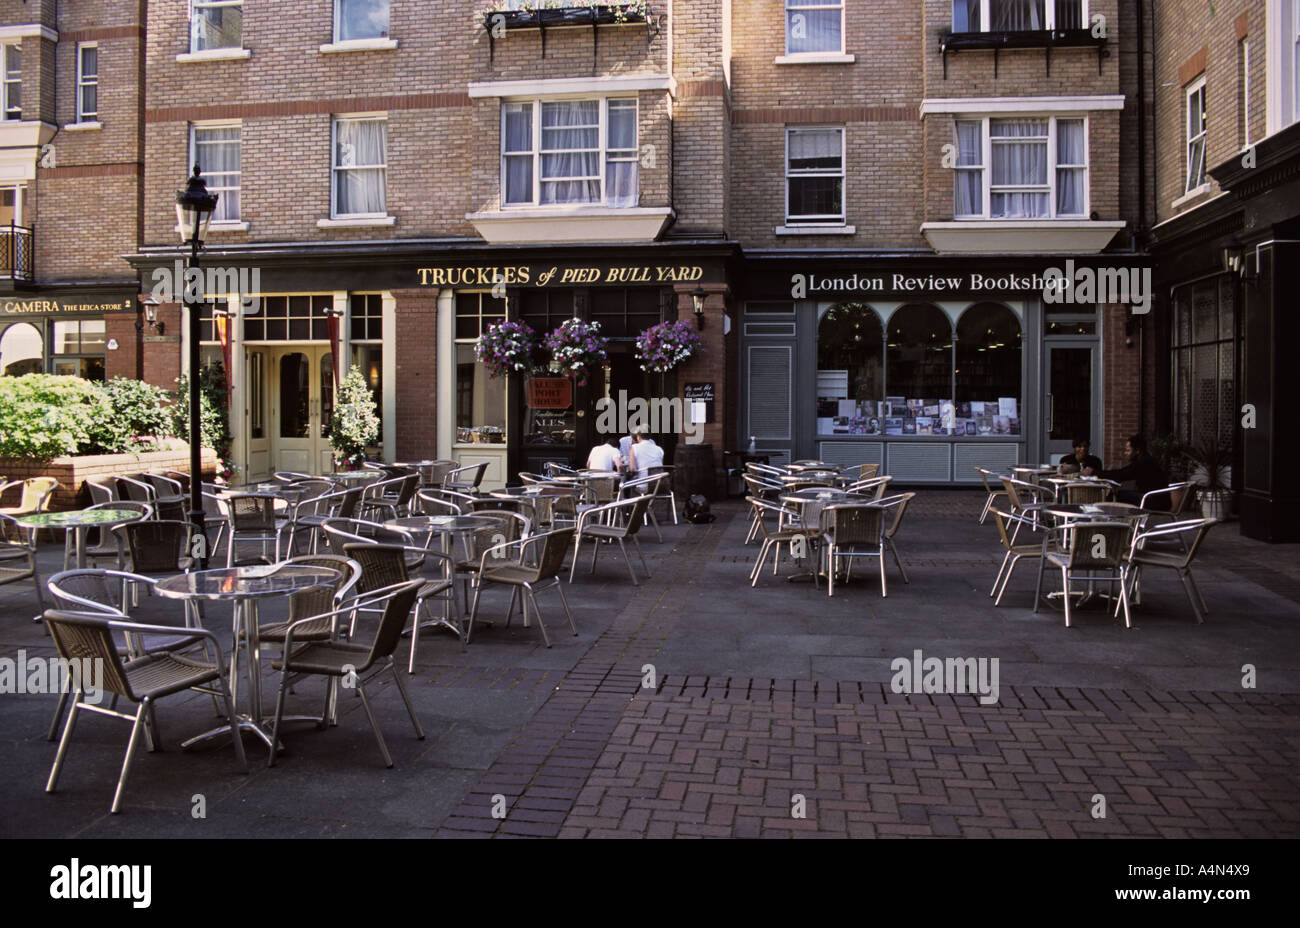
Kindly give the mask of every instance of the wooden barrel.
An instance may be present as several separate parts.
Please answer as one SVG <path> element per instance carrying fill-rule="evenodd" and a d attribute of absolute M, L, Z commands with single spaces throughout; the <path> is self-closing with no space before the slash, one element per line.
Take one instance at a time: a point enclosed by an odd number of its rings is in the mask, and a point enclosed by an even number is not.
<path fill-rule="evenodd" d="M 693 444 L 678 443 L 675 454 L 675 467 L 674 486 L 679 504 L 684 505 L 686 499 L 691 495 L 700 494 L 712 501 L 716 495 L 716 484 L 714 470 L 714 458 L 711 444 Z"/>

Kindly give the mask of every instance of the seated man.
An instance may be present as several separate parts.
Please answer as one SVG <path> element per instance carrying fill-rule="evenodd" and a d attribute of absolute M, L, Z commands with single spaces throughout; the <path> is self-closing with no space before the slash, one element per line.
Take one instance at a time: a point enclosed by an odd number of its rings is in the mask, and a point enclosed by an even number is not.
<path fill-rule="evenodd" d="M 1073 453 L 1069 455 L 1064 455 L 1059 462 L 1060 473 L 1067 474 L 1078 473 L 1088 469 L 1094 472 L 1101 471 L 1103 467 L 1101 460 L 1089 453 L 1090 447 L 1089 438 L 1076 438 L 1073 443 Z"/>
<path fill-rule="evenodd" d="M 592 449 L 587 460 L 587 469 L 597 471 L 619 472 L 623 465 L 623 460 L 617 449 L 614 438 L 609 437 Z"/>
<path fill-rule="evenodd" d="M 1144 494 L 1168 486 L 1168 479 L 1157 461 L 1148 453 L 1145 440 L 1140 434 L 1134 434 L 1127 441 L 1125 447 L 1126 466 L 1117 469 L 1097 471 L 1100 477 L 1123 483 L 1131 482 L 1135 484 L 1136 489 L 1121 487 L 1116 496 L 1120 502 L 1138 504 Z M 1167 505 L 1169 500 L 1156 497 L 1158 505 Z M 1087 467 L 1083 472 L 1085 476 L 1093 475 L 1093 469 Z"/>
<path fill-rule="evenodd" d="M 634 442 L 631 448 L 629 464 L 629 469 L 635 472 L 638 478 L 647 477 L 649 468 L 662 466 L 664 459 L 664 450 L 648 436 L 644 429 L 638 428 L 634 434 Z"/>

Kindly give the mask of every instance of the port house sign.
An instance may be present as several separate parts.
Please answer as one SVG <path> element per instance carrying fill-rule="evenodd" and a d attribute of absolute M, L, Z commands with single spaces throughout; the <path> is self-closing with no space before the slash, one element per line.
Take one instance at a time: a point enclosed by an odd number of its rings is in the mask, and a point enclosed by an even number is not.
<path fill-rule="evenodd" d="M 704 280 L 705 272 L 702 265 L 668 263 L 638 263 L 634 264 L 530 264 L 423 267 L 415 269 L 420 286 L 465 288 L 517 287 L 539 287 L 692 283 Z"/>

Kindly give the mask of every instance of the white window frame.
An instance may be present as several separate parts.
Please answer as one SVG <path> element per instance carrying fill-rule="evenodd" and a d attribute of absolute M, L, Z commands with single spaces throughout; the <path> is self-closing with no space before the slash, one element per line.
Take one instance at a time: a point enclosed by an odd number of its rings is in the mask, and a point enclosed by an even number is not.
<path fill-rule="evenodd" d="M 242 49 L 243 43 L 242 16 L 239 43 L 232 46 L 222 46 L 215 48 L 199 49 L 195 47 L 197 35 L 195 24 L 199 9 L 211 9 L 239 7 L 241 11 L 245 0 L 189 0 L 189 27 L 190 37 L 189 50 L 191 54 L 198 54 L 233 49 Z"/>
<path fill-rule="evenodd" d="M 1206 90 L 1206 79 L 1203 74 L 1184 88 L 1184 106 L 1182 112 L 1184 147 L 1184 167 L 1185 175 L 1184 194 L 1189 194 L 1208 186 L 1207 159 L 1206 145 L 1207 137 L 1208 114 L 1206 110 L 1207 95 Z M 1198 95 L 1200 100 L 1202 128 L 1199 134 L 1194 137 L 1191 133 L 1192 100 Z M 1199 140 L 1200 144 L 1200 169 L 1198 182 L 1193 184 L 1192 157 L 1193 144 Z"/>
<path fill-rule="evenodd" d="M 783 39 L 786 45 L 785 52 L 786 57 L 797 57 L 827 55 L 843 55 L 845 51 L 845 0 L 821 0 L 815 4 L 794 6 L 790 5 L 791 0 L 785 0 L 784 4 L 783 29 Z M 793 51 L 788 47 L 789 19 L 792 14 L 803 12 L 824 10 L 837 9 L 840 15 L 840 43 L 838 48 L 799 52 Z"/>
<path fill-rule="evenodd" d="M 78 44 L 76 48 L 76 119 L 78 123 L 94 121 L 98 120 L 99 112 L 98 108 L 99 68 L 98 42 L 84 42 Z M 88 78 L 84 71 L 84 52 L 89 49 L 94 49 L 96 53 L 96 63 L 95 74 Z M 83 103 L 83 89 L 90 86 L 96 87 L 96 106 L 94 111 L 85 111 Z"/>
<path fill-rule="evenodd" d="M 785 138 L 784 171 L 785 185 L 783 211 L 786 227 L 833 227 L 847 225 L 847 136 L 846 127 L 842 125 L 801 125 L 786 127 Z M 840 136 L 840 172 L 812 170 L 791 174 L 790 163 L 790 134 L 801 131 L 838 131 Z M 841 181 L 841 209 L 838 216 L 827 214 L 823 216 L 793 216 L 789 213 L 790 205 L 790 182 L 792 178 L 798 179 L 824 177 L 838 177 Z"/>
<path fill-rule="evenodd" d="M 0 186 L 0 191 L 12 191 L 14 198 L 14 211 L 13 224 L 16 226 L 23 226 L 23 212 L 25 187 L 25 183 L 7 183 Z"/>
<path fill-rule="evenodd" d="M 11 85 L 18 85 L 21 94 L 22 81 L 21 64 L 16 78 L 10 78 L 9 64 L 10 48 L 18 48 L 21 60 L 21 42 L 6 42 L 0 45 L 0 79 L 3 83 L 3 99 L 0 103 L 0 119 L 7 120 L 22 120 L 21 112 L 22 106 L 20 101 L 15 115 L 10 114 L 11 107 L 9 101 Z"/>
<path fill-rule="evenodd" d="M 370 42 L 378 40 L 386 40 L 391 38 L 391 0 L 389 4 L 389 22 L 380 36 L 362 37 L 344 40 L 341 35 L 342 13 L 341 9 L 343 0 L 333 0 L 333 40 L 335 44 L 346 42 Z"/>
<path fill-rule="evenodd" d="M 1018 222 L 1027 220 L 1022 217 L 996 217 L 991 215 L 992 195 L 996 192 L 1048 192 L 1051 215 L 1035 221 L 1077 221 L 1091 216 L 1091 150 L 1090 119 L 1086 113 L 1039 113 L 992 114 L 971 118 L 958 118 L 954 124 L 953 144 L 957 146 L 956 122 L 981 122 L 981 141 L 982 213 L 956 216 L 954 195 L 954 221 Z M 995 191 L 992 183 L 993 145 L 990 122 L 1002 120 L 1025 120 L 1030 119 L 1048 120 L 1047 146 L 1048 154 L 1047 185 L 1000 187 Z M 1058 159 L 1057 128 L 1058 120 L 1082 122 L 1085 142 L 1085 159 L 1082 166 L 1064 165 L 1065 169 L 1081 167 L 1084 175 L 1084 204 L 1080 213 L 1058 214 L 1057 183 Z M 975 170 L 971 167 L 963 170 Z"/>
<path fill-rule="evenodd" d="M 980 27 L 979 32 L 991 32 L 991 4 L 994 0 L 980 0 Z M 1044 30 L 1054 30 L 1056 26 L 1056 0 L 1045 0 Z M 1081 21 L 1085 29 L 1090 21 L 1090 0 L 1081 0 L 1082 5 L 1081 14 Z M 953 23 L 956 23 L 955 4 L 964 0 L 953 0 L 954 7 L 953 18 Z"/>
<path fill-rule="evenodd" d="M 499 173 L 500 181 L 499 204 L 501 210 L 596 208 L 623 209 L 636 207 L 616 207 L 608 202 L 608 165 L 610 161 L 639 162 L 641 133 L 639 99 L 634 95 L 597 96 L 563 96 L 522 99 L 504 98 L 500 108 L 500 146 Z M 599 102 L 598 135 L 600 200 L 584 203 L 541 203 L 541 176 L 542 136 L 541 105 L 550 102 Z M 509 105 L 531 105 L 531 123 L 532 190 L 530 201 L 507 202 L 507 154 L 505 150 L 507 109 Z M 610 103 L 622 101 L 631 102 L 635 111 L 637 132 L 635 147 L 631 149 L 610 149 L 608 145 L 608 115 Z M 511 152 L 511 157 L 521 157 L 525 152 Z M 638 193 L 640 184 L 640 171 L 638 166 L 637 177 Z M 611 151 L 624 153 L 611 157 Z M 593 178 L 568 178 L 572 180 Z"/>
<path fill-rule="evenodd" d="M 330 220 L 381 219 L 389 218 L 387 199 L 387 112 L 374 114 L 355 114 L 335 116 L 331 121 L 330 149 L 331 153 L 330 198 Z M 337 131 L 340 122 L 349 122 L 362 121 L 381 121 L 385 123 L 384 161 L 377 165 L 361 165 L 341 166 L 336 163 L 338 154 Z M 358 169 L 372 170 L 377 168 L 383 170 L 384 180 L 384 210 L 377 212 L 355 213 L 338 213 L 337 194 L 337 176 L 339 171 Z"/>
<path fill-rule="evenodd" d="M 242 213 L 242 122 L 238 120 L 225 120 L 223 121 L 207 121 L 190 124 L 189 137 L 189 158 L 187 164 L 191 167 L 199 162 L 196 136 L 198 131 L 209 129 L 221 129 L 236 128 L 240 129 L 240 153 L 238 174 L 239 184 L 232 186 L 222 186 L 208 185 L 208 191 L 219 195 L 218 205 L 229 200 L 226 195 L 232 190 L 241 191 L 240 208 Z M 225 223 L 237 223 L 242 221 L 239 214 L 218 220 L 214 214 L 211 225 L 215 226 Z"/>

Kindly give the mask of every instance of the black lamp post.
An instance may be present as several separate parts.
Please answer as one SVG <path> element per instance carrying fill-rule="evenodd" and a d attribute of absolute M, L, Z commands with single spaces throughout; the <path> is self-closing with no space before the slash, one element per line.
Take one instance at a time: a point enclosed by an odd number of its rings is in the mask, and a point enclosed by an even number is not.
<path fill-rule="evenodd" d="M 189 311 L 189 332 L 190 474 L 191 508 L 190 517 L 193 528 L 189 553 L 198 560 L 200 569 L 207 568 L 207 547 L 202 497 L 201 450 L 202 445 L 200 376 L 201 358 L 200 346 L 202 294 L 193 299 L 188 288 L 182 280 L 182 301 Z M 188 271 L 199 267 L 199 252 L 218 200 L 218 195 L 208 193 L 197 163 L 184 191 L 177 191 L 175 203 L 182 244 L 189 244 L 190 250 L 186 278 L 191 276 Z"/>

